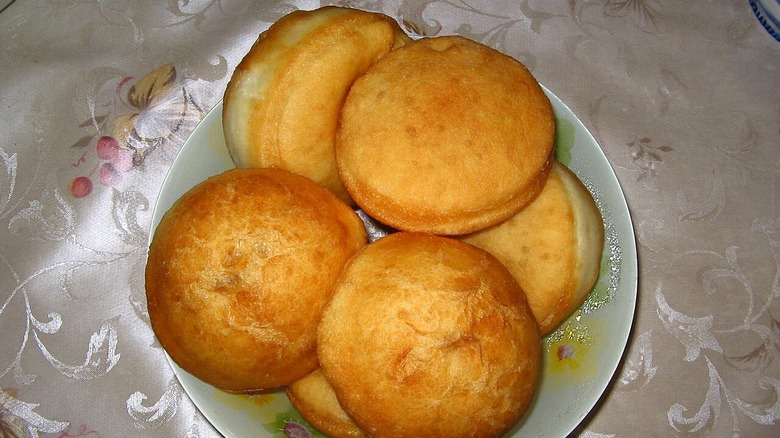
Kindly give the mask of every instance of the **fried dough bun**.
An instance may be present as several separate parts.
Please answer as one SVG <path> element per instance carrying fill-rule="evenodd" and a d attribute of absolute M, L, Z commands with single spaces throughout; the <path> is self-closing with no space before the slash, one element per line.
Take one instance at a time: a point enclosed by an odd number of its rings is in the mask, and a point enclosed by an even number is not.
<path fill-rule="evenodd" d="M 270 388 L 292 383 L 318 367 L 316 352 L 316 323 L 334 290 L 335 282 L 346 261 L 366 243 L 365 229 L 357 214 L 333 194 L 303 177 L 278 169 L 233 169 L 208 179 L 188 191 L 165 214 L 155 232 L 150 248 L 145 274 L 148 309 L 153 329 L 163 347 L 180 367 L 207 383 L 230 392 L 245 392 Z"/>
<path fill-rule="evenodd" d="M 355 81 L 345 101 L 336 142 L 337 166 L 344 185 L 360 207 L 377 220 L 401 230 L 453 235 L 469 233 L 509 218 L 536 196 L 544 184 L 552 158 L 555 124 L 551 103 L 527 68 L 514 59 L 482 44 L 457 36 L 418 39 L 388 54 Z"/>
<path fill-rule="evenodd" d="M 527 410 L 537 389 L 541 360 L 540 332 L 520 287 L 502 264 L 487 252 L 459 240 L 420 233 L 398 232 L 371 243 L 352 258 L 342 273 L 332 300 L 323 313 L 318 332 L 318 352 L 323 373 L 332 386 L 343 409 L 369 437 L 466 437 L 499 436 L 510 429 Z"/>
<path fill-rule="evenodd" d="M 305 176 L 332 191 L 345 202 L 352 202 L 339 179 L 334 158 L 334 139 L 341 105 L 353 81 L 379 59 L 395 48 L 410 40 L 395 21 L 385 15 L 338 7 L 324 7 L 311 11 L 295 11 L 281 18 L 261 35 L 234 71 L 224 96 L 222 117 L 226 144 L 236 167 L 277 167 Z"/>
<path fill-rule="evenodd" d="M 518 214 L 501 224 L 464 237 L 465 241 L 488 251 L 499 259 L 512 273 L 523 289 L 543 335 L 549 333 L 580 306 L 589 294 L 598 278 L 604 241 L 604 228 L 599 210 L 591 194 L 574 173 L 561 163 L 555 161 L 543 190 L 535 200 Z"/>
<path fill-rule="evenodd" d="M 286 392 L 293 406 L 315 428 L 333 438 L 362 438 L 366 436 L 345 412 L 341 406 L 331 386 L 319 368 L 308 375 L 286 387 Z"/>

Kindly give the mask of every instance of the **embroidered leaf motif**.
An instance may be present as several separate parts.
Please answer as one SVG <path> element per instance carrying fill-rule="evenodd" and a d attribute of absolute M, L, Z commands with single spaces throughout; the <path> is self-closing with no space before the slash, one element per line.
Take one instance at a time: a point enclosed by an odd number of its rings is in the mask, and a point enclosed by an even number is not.
<path fill-rule="evenodd" d="M 93 139 L 93 136 L 84 136 L 75 142 L 69 147 L 74 148 L 83 148 L 89 145 Z"/>
<path fill-rule="evenodd" d="M 659 13 L 654 6 L 659 6 L 657 1 L 653 0 L 607 0 L 603 8 L 604 15 L 615 17 L 621 17 L 628 16 L 632 21 L 636 20 L 639 27 L 643 29 L 657 28 L 659 19 Z"/>
<path fill-rule="evenodd" d="M 773 319 L 772 318 L 771 333 L 772 333 L 771 338 L 775 344 L 775 348 L 780 349 L 780 321 Z"/>
<path fill-rule="evenodd" d="M 151 105 L 158 99 L 168 93 L 176 80 L 176 70 L 174 65 L 169 63 L 147 74 L 128 90 L 127 97 L 128 103 L 137 110 L 142 110 L 147 108 Z"/>
<path fill-rule="evenodd" d="M 623 390 L 634 390 L 643 387 L 649 383 L 656 373 L 657 369 L 653 363 L 653 357 L 652 332 L 648 331 L 640 335 L 634 344 L 630 354 L 627 359 L 618 382 L 619 388 Z"/>
<path fill-rule="evenodd" d="M 712 294 L 716 292 L 719 284 L 721 284 L 723 279 L 734 280 L 744 285 L 748 283 L 738 264 L 737 251 L 739 247 L 732 246 L 726 249 L 725 257 L 729 267 L 727 268 L 719 268 L 715 267 L 705 270 L 700 276 L 704 291 L 708 294 Z"/>
<path fill-rule="evenodd" d="M 140 192 L 134 191 L 129 191 L 121 192 L 118 190 L 114 189 L 112 199 L 112 216 L 115 224 L 119 230 L 121 238 L 125 243 L 133 245 L 144 245 L 148 239 L 147 231 L 138 224 L 137 215 L 139 211 L 146 211 L 149 207 L 149 202 Z"/>
<path fill-rule="evenodd" d="M 722 353 L 722 349 L 717 340 L 711 332 L 713 316 L 709 315 L 705 317 L 692 317 L 673 310 L 666 301 L 662 292 L 660 283 L 655 293 L 658 306 L 658 315 L 661 320 L 668 331 L 676 337 L 684 346 L 686 350 L 686 354 L 684 360 L 690 362 L 697 359 L 702 349 L 710 349 Z"/>
<path fill-rule="evenodd" d="M 98 332 L 91 334 L 87 351 L 83 365 L 67 365 L 52 355 L 44 345 L 37 332 L 33 332 L 33 336 L 45 358 L 60 372 L 65 375 L 72 378 L 81 380 L 94 379 L 102 376 L 109 372 L 118 362 L 120 354 L 116 353 L 117 339 L 117 333 L 114 321 L 110 321 L 103 324 Z"/>
<path fill-rule="evenodd" d="M 773 219 L 771 218 L 756 218 L 753 223 L 751 229 L 754 232 L 760 232 L 764 233 L 769 241 L 770 246 L 775 263 L 780 267 L 780 218 Z M 772 285 L 772 297 L 780 298 L 780 268 L 775 273 L 774 279 Z M 778 321 L 773 320 L 777 328 Z M 780 341 L 775 342 L 780 345 Z"/>
<path fill-rule="evenodd" d="M 670 152 L 674 150 L 671 146 L 665 145 L 659 146 L 653 143 L 652 139 L 648 137 L 643 137 L 626 143 L 631 151 L 632 162 L 640 172 L 637 181 L 641 181 L 649 177 L 654 177 L 658 174 L 659 167 L 663 162 L 663 158 L 661 152 Z"/>
<path fill-rule="evenodd" d="M 762 343 L 752 351 L 745 355 L 741 356 L 724 356 L 724 358 L 728 364 L 737 369 L 752 371 L 759 370 L 764 371 L 771 363 L 773 358 L 768 344 Z"/>
<path fill-rule="evenodd" d="M 0 169 L 0 196 L 0 218 L 2 214 L 10 201 L 13 194 L 15 183 L 17 167 L 17 154 L 7 155 L 4 150 L 0 147 L 0 161 L 3 165 Z"/>
<path fill-rule="evenodd" d="M 17 399 L 5 391 L 0 391 L 0 424 L 8 424 L 19 430 L 20 436 L 37 437 L 39 432 L 46 433 L 55 433 L 64 430 L 70 423 L 47 419 L 33 411 L 40 405 L 24 402 Z M 0 432 L 6 432 L 3 428 Z"/>
<path fill-rule="evenodd" d="M 681 212 L 679 217 L 680 221 L 692 221 L 710 219 L 717 217 L 724 206 L 725 202 L 725 188 L 722 183 L 713 180 L 710 192 L 704 199 L 698 202 L 692 202 L 686 195 L 684 190 L 677 191 L 677 201 L 678 207 Z"/>
<path fill-rule="evenodd" d="M 62 324 L 62 319 L 60 315 L 52 312 L 48 314 L 49 320 L 48 322 L 42 322 L 37 319 L 32 315 L 30 313 L 29 318 L 33 326 L 40 332 L 48 334 L 53 334 L 59 331 Z"/>
<path fill-rule="evenodd" d="M 7 319 L 6 315 L 24 315 L 28 310 L 26 301 L 23 295 L 24 291 L 20 292 L 16 289 L 0 301 L 0 326 L 3 326 L 2 333 L 3 338 L 2 353 L 0 356 L 0 377 L 4 377 L 13 369 L 14 377 L 18 377 L 21 379 L 16 379 L 17 383 L 22 384 L 34 381 L 35 377 L 26 375 L 22 370 L 20 365 L 22 353 L 27 339 L 29 329 L 23 324 L 2 324 Z M 2 271 L 1 275 L 11 277 L 18 281 L 18 277 L 11 271 L 10 275 L 6 271 Z"/>
<path fill-rule="evenodd" d="M 769 425 L 776 424 L 780 418 L 780 380 L 766 376 L 758 380 L 759 388 L 771 390 L 767 403 L 759 403 L 753 404 L 745 402 L 739 399 L 736 400 L 737 405 L 742 412 L 750 417 L 756 422 L 763 425 Z"/>
<path fill-rule="evenodd" d="M 179 403 L 180 395 L 180 391 L 175 380 L 171 380 L 168 384 L 166 389 L 160 398 L 151 406 L 145 406 L 144 403 L 148 397 L 144 394 L 138 391 L 132 393 L 126 402 L 127 412 L 134 420 L 136 426 L 140 428 L 156 428 L 166 422 L 176 413 Z"/>
<path fill-rule="evenodd" d="M 405 29 L 409 33 L 421 36 L 432 36 L 436 35 L 441 31 L 442 27 L 441 23 L 434 19 L 426 20 L 424 16 L 425 9 L 429 6 L 428 2 L 415 2 L 406 0 L 398 7 L 398 14 Z"/>
<path fill-rule="evenodd" d="M 91 126 L 95 126 L 98 127 L 103 125 L 109 116 L 106 113 L 105 115 L 101 115 L 95 116 L 92 118 L 86 120 L 77 126 L 83 128 Z"/>
<path fill-rule="evenodd" d="M 75 212 L 70 204 L 66 202 L 57 189 L 53 190 L 44 190 L 40 201 L 36 200 L 29 201 L 29 206 L 19 211 L 10 221 L 8 227 L 12 234 L 18 236 L 27 235 L 28 239 L 40 241 L 55 241 L 64 239 L 70 234 L 75 226 Z"/>
<path fill-rule="evenodd" d="M 704 402 L 697 412 L 691 417 L 688 418 L 684 416 L 688 409 L 681 404 L 677 403 L 671 406 L 667 414 L 670 425 L 677 431 L 689 433 L 694 433 L 705 430 L 710 430 L 717 421 L 721 410 L 722 401 L 721 398 L 721 380 L 715 368 L 709 359 L 705 358 L 708 366 L 710 384 Z"/>
<path fill-rule="evenodd" d="M 750 330 L 754 333 L 759 335 L 762 342 L 751 351 L 744 355 L 724 355 L 724 358 L 728 364 L 737 369 L 752 371 L 763 371 L 767 369 L 774 359 L 774 355 L 777 354 L 778 344 L 780 341 L 780 328 L 777 320 L 772 319 L 772 324 L 769 326 L 758 324 L 751 325 Z"/>

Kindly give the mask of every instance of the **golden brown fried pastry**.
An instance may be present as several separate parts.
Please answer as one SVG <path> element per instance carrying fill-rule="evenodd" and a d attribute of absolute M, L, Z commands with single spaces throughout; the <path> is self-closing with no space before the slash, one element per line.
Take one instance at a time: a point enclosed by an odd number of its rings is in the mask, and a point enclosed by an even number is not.
<path fill-rule="evenodd" d="M 385 15 L 338 7 L 324 7 L 311 11 L 296 11 L 283 17 L 262 34 L 234 71 L 225 93 L 223 105 L 223 126 L 228 149 L 236 167 L 273 167 L 285 169 L 304 176 L 331 190 L 344 201 L 351 202 L 338 177 L 334 155 L 334 139 L 340 109 L 347 92 L 355 78 L 395 47 L 409 40 L 395 21 Z"/>
<path fill-rule="evenodd" d="M 371 243 L 352 258 L 340 277 L 334 297 L 324 312 L 319 328 L 318 349 L 322 371 L 332 386 L 344 410 L 367 435 L 374 437 L 441 437 L 498 436 L 507 431 L 526 411 L 536 391 L 541 359 L 540 336 L 537 325 L 519 286 L 505 267 L 487 252 L 458 240 L 419 233 L 398 232 Z"/>
<path fill-rule="evenodd" d="M 288 386 L 286 392 L 295 409 L 310 423 L 317 429 L 333 438 L 361 438 L 366 436 L 343 410 L 332 388 L 319 368 L 313 372 Z"/>
<path fill-rule="evenodd" d="M 337 166 L 344 185 L 360 207 L 379 221 L 402 230 L 454 235 L 472 232 L 507 219 L 518 211 L 539 193 L 549 170 L 554 139 L 554 119 L 551 104 L 536 80 L 521 63 L 491 48 L 460 36 L 419 39 L 391 52 L 355 81 L 345 101 L 336 142 Z"/>
<path fill-rule="evenodd" d="M 165 214 L 155 232 L 150 248 L 145 277 L 149 313 L 153 329 L 163 347 L 179 366 L 204 381 L 224 390 L 239 392 L 263 389 L 289 384 L 317 368 L 316 327 L 324 307 L 332 296 L 336 279 L 348 258 L 366 243 L 366 234 L 362 223 L 354 211 L 328 191 L 305 178 L 282 170 L 268 169 L 233 169 L 211 178 L 188 191 Z"/>
<path fill-rule="evenodd" d="M 556 161 L 542 191 L 534 201 L 515 216 L 503 223 L 464 237 L 465 241 L 491 252 L 510 270 L 522 287 L 543 334 L 550 332 L 581 305 L 594 285 L 598 277 L 604 237 L 603 225 L 600 213 L 590 193 L 573 172 L 560 163 Z"/>

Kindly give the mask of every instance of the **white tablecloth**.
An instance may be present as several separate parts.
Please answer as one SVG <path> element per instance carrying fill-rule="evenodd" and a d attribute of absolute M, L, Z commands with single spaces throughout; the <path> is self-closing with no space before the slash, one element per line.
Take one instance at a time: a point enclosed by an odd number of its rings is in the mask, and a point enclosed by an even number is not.
<path fill-rule="evenodd" d="M 632 335 L 621 367 L 600 403 L 575 433 L 581 437 L 690 436 L 777 436 L 780 406 L 780 44 L 761 28 L 747 1 L 573 0 L 563 1 L 355 0 L 334 3 L 385 13 L 398 19 L 407 29 L 426 36 L 460 34 L 492 46 L 526 63 L 538 80 L 565 102 L 593 133 L 617 174 L 632 212 L 639 251 L 639 300 Z M 165 174 L 189 133 L 221 98 L 231 73 L 261 31 L 294 8 L 313 9 L 325 3 L 310 0 L 270 1 L 231 0 L 147 2 L 76 0 L 17 0 L 0 13 L 0 415 L 2 427 L 35 436 L 115 436 L 204 437 L 217 435 L 181 388 L 151 330 L 145 308 L 143 277 L 152 212 Z M 96 146 L 103 135 L 123 139 L 120 156 L 109 159 Z"/>

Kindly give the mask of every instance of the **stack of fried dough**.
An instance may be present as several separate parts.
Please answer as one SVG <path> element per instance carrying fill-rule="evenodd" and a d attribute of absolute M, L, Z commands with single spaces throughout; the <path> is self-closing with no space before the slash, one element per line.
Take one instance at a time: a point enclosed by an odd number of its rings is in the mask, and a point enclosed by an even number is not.
<path fill-rule="evenodd" d="M 231 392 L 253 392 L 285 387 L 293 406 L 314 426 L 332 437 L 495 437 L 504 435 L 527 413 L 537 391 L 541 369 L 541 340 L 580 306 L 596 282 L 603 245 L 603 224 L 594 200 L 575 174 L 554 159 L 555 119 L 549 99 L 531 73 L 518 60 L 458 35 L 412 39 L 388 16 L 346 8 L 325 7 L 288 14 L 263 32 L 233 74 L 224 96 L 223 120 L 227 148 L 237 168 L 208 179 L 182 196 L 162 218 L 152 240 L 146 271 L 148 308 L 153 330 L 173 361 L 206 383 Z M 394 231 L 370 243 L 357 209 Z"/>

